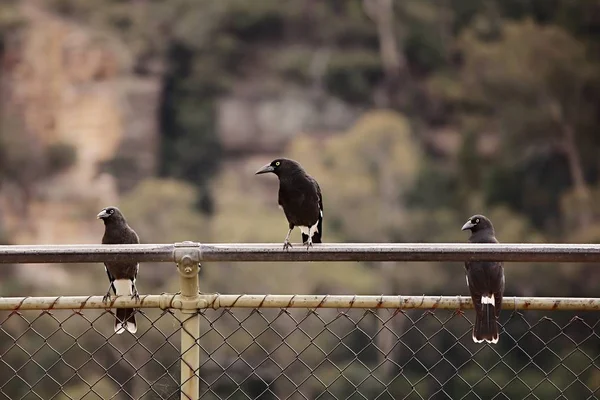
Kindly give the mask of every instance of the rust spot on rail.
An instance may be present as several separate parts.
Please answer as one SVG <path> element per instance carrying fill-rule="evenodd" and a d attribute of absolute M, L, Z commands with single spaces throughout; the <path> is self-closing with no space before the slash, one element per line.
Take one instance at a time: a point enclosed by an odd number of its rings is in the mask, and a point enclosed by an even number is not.
<path fill-rule="evenodd" d="M 59 300 L 60 299 L 60 295 L 59 297 L 56 297 L 53 302 L 49 305 L 48 310 L 52 310 L 55 306 Z"/>
<path fill-rule="evenodd" d="M 269 295 L 267 294 L 268 295 L 264 295 L 257 308 L 262 308 L 264 304 L 264 303 Z M 236 300 L 236 303 L 239 299 L 239 296 Z"/>

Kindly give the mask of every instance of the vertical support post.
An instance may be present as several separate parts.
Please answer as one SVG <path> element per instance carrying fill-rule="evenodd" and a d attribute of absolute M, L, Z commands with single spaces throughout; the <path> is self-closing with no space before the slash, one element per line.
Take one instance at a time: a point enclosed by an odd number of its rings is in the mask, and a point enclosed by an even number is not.
<path fill-rule="evenodd" d="M 200 329 L 200 319 L 198 311 L 199 285 L 198 275 L 200 268 L 201 249 L 199 243 L 189 242 L 175 243 L 174 257 L 180 276 L 180 319 L 182 324 L 181 331 L 181 364 L 180 388 L 182 400 L 197 400 L 200 396 L 200 381 L 199 377 L 200 359 L 200 347 L 199 343 Z"/>

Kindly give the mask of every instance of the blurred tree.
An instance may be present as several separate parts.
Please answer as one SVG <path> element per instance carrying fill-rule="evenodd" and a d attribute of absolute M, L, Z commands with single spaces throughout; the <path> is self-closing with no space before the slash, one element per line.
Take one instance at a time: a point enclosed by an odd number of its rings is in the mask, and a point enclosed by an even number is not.
<path fill-rule="evenodd" d="M 0 114 L 0 181 L 10 182 L 18 187 L 23 197 L 22 210 L 25 214 L 29 211 L 27 207 L 32 197 L 35 184 L 45 180 L 54 175 L 64 171 L 75 164 L 77 155 L 75 149 L 72 145 L 60 142 L 49 145 L 42 144 L 39 139 L 30 133 L 25 131 L 17 117 L 7 115 L 3 110 Z"/>
<path fill-rule="evenodd" d="M 501 38 L 497 41 L 487 42 L 480 39 L 476 30 L 466 31 L 459 42 L 464 56 L 463 81 L 470 96 L 488 106 L 491 112 L 489 125 L 502 133 L 502 160 L 509 165 L 522 162 L 544 152 L 560 154 L 567 162 L 570 179 L 580 201 L 579 223 L 584 226 L 590 223 L 589 189 L 586 179 L 585 161 L 579 149 L 579 138 L 591 133 L 585 129 L 586 122 L 595 117 L 595 109 L 586 100 L 586 90 L 598 77 L 598 67 L 587 58 L 585 47 L 565 31 L 557 27 L 541 27 L 528 20 L 521 23 L 507 23 L 503 26 Z"/>
<path fill-rule="evenodd" d="M 188 240 L 192 237 L 199 241 L 205 239 L 210 235 L 207 231 L 207 220 L 194 207 L 196 196 L 196 188 L 183 182 L 170 179 L 149 179 L 143 181 L 124 197 L 121 203 L 121 207 L 128 220 L 145 243 L 155 243 Z"/>
<path fill-rule="evenodd" d="M 401 77 L 407 75 L 407 69 L 406 60 L 403 53 L 400 52 L 400 47 L 397 42 L 397 36 L 394 30 L 394 12 L 392 0 L 363 0 L 365 13 L 373 20 L 377 27 L 381 60 L 382 65 L 386 80 L 387 104 L 384 104 L 385 107 L 392 107 L 396 104 L 392 103 L 396 98 L 395 93 L 398 91 Z"/>
<path fill-rule="evenodd" d="M 409 123 L 403 116 L 390 111 L 375 111 L 364 115 L 348 133 L 334 136 L 321 145 L 311 138 L 301 137 L 292 144 L 289 155 L 300 160 L 318 180 L 324 193 L 324 207 L 328 225 L 340 233 L 345 240 L 374 242 L 392 239 L 399 239 L 407 233 L 397 228 L 405 225 L 407 218 L 405 197 L 417 176 L 423 152 L 413 137 Z M 352 218 L 348 218 L 348 213 L 351 209 Z M 364 204 L 372 204 L 363 208 Z M 315 147 L 321 150 L 315 152 Z"/>
<path fill-rule="evenodd" d="M 130 225 L 136 230 L 142 243 L 171 243 L 186 240 L 205 241 L 210 235 L 210 226 L 206 217 L 198 211 L 195 205 L 198 197 L 197 188 L 183 182 L 172 179 L 148 179 L 140 183 L 122 198 L 120 206 Z M 155 264 L 155 268 L 147 268 L 147 263 L 141 272 L 145 286 L 161 290 L 167 289 L 169 279 L 177 278 L 172 271 L 161 265 Z"/>

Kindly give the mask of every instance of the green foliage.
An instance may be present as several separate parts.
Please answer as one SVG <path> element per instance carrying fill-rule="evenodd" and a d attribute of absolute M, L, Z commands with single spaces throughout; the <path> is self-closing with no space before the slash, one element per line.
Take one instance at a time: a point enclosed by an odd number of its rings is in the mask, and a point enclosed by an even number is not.
<path fill-rule="evenodd" d="M 171 179 L 150 179 L 142 182 L 125 196 L 121 202 L 121 207 L 129 222 L 133 226 L 144 243 L 155 243 L 180 241 L 193 239 L 200 241 L 208 236 L 207 228 L 208 222 L 205 217 L 196 210 L 195 205 L 197 197 L 196 189 L 191 185 Z"/>
<path fill-rule="evenodd" d="M 597 76 L 597 69 L 586 57 L 585 47 L 565 31 L 557 27 L 542 27 L 529 20 L 521 23 L 507 23 L 503 26 L 501 40 L 490 43 L 482 43 L 472 31 L 465 33 L 460 43 L 465 59 L 464 74 L 465 84 L 469 91 L 469 95 L 477 97 L 491 105 L 496 110 L 500 125 L 507 139 L 514 141 L 514 145 L 522 146 L 533 143 L 535 139 L 548 142 L 552 134 L 557 135 L 558 126 L 551 114 L 553 103 L 560 103 L 567 115 L 575 112 L 575 103 L 580 116 L 582 103 L 578 100 L 582 93 L 581 89 Z"/>
<path fill-rule="evenodd" d="M 364 50 L 360 50 L 339 52 L 333 54 L 329 63 L 325 76 L 325 80 L 328 90 L 335 95 L 350 102 L 358 102 L 363 103 L 367 101 L 376 83 L 382 79 L 382 75 L 381 62 L 377 52 L 370 50 Z"/>
<path fill-rule="evenodd" d="M 390 111 L 376 111 L 364 115 L 349 132 L 337 135 L 326 141 L 323 145 L 319 145 L 316 139 L 301 137 L 292 144 L 289 154 L 293 158 L 300 160 L 319 181 L 324 194 L 324 207 L 328 220 L 347 241 L 378 241 L 388 239 L 397 226 L 403 226 L 406 217 L 404 204 L 406 195 L 418 174 L 422 151 L 413 137 L 409 123 L 403 116 Z M 353 218 L 347 219 L 347 210 L 352 210 Z M 319 148 L 320 152 L 315 152 L 314 148 Z M 369 203 L 371 207 L 364 206 Z"/>
<path fill-rule="evenodd" d="M 20 27 L 23 21 L 18 8 L 18 0 L 4 0 L 0 6 L 0 41 L 2 40 L 2 36 L 7 33 L 11 32 Z"/>
<path fill-rule="evenodd" d="M 184 182 L 171 179 L 147 179 L 140 183 L 123 197 L 120 203 L 120 207 L 126 216 L 129 224 L 136 230 L 142 243 L 172 243 L 185 240 L 206 241 L 210 236 L 210 227 L 208 219 L 198 211 L 196 204 L 198 197 L 197 188 Z M 143 286 L 145 291 L 152 292 L 168 290 L 176 287 L 177 277 L 171 269 L 159 264 L 145 264 L 143 272 L 144 279 Z"/>
<path fill-rule="evenodd" d="M 479 104 L 479 108 L 465 113 L 464 125 L 468 124 L 472 114 L 481 114 L 478 123 L 468 125 L 468 129 L 496 129 L 501 138 L 495 159 L 478 180 L 484 191 L 486 199 L 490 204 L 508 204 L 516 210 L 527 214 L 537 226 L 557 234 L 561 225 L 560 196 L 575 182 L 573 163 L 581 163 L 585 176 L 589 175 L 586 165 L 591 165 L 599 149 L 592 121 L 596 119 L 596 112 L 586 93 L 593 91 L 599 76 L 597 65 L 589 57 L 585 45 L 559 26 L 541 26 L 527 19 L 521 22 L 506 22 L 496 40 L 484 40 L 476 29 L 466 30 L 458 42 L 464 57 L 463 78 L 463 90 L 454 92 L 454 101 L 462 96 L 465 103 Z M 566 153 L 566 129 L 575 131 L 576 154 Z M 463 171 L 472 171 L 471 167 Z"/>

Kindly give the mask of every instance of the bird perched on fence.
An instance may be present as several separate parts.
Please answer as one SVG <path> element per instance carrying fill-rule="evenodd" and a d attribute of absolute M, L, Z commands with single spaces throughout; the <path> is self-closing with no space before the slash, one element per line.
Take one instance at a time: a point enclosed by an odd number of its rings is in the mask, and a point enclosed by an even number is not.
<path fill-rule="evenodd" d="M 323 225 L 323 206 L 321 190 L 316 180 L 306 173 L 299 163 L 290 159 L 280 158 L 274 160 L 257 171 L 256 174 L 273 173 L 279 178 L 279 184 L 278 203 L 284 212 L 289 224 L 289 230 L 285 239 L 283 247 L 287 250 L 291 245 L 289 239 L 291 233 L 295 226 L 299 227 L 302 233 L 302 240 L 308 249 L 315 243 L 322 243 Z"/>
<path fill-rule="evenodd" d="M 474 342 L 479 343 L 485 342 L 496 344 L 499 338 L 497 319 L 500 313 L 505 285 L 503 266 L 501 262 L 477 261 L 465 262 L 467 285 L 469 289 L 475 309 L 476 315 L 472 336 Z M 498 243 L 492 223 L 488 218 L 482 215 L 474 215 L 462 226 L 462 230 L 471 230 L 471 235 L 468 240 L 469 243 Z"/>
<path fill-rule="evenodd" d="M 132 299 L 139 300 L 139 296 L 136 286 L 136 280 L 139 269 L 139 264 L 135 261 L 120 261 L 118 262 L 105 262 L 105 268 L 110 283 L 106 294 L 103 298 L 103 302 L 107 303 L 110 298 L 110 292 L 112 288 L 115 295 L 130 295 Z M 102 240 L 102 244 L 139 244 L 139 238 L 135 231 L 128 225 L 125 218 L 120 210 L 115 207 L 107 207 L 100 212 L 97 216 L 98 219 L 102 219 L 105 225 L 105 232 Z M 137 326 L 133 308 L 117 308 L 114 329 L 117 334 L 123 333 L 125 329 L 132 333 L 137 333 Z"/>

